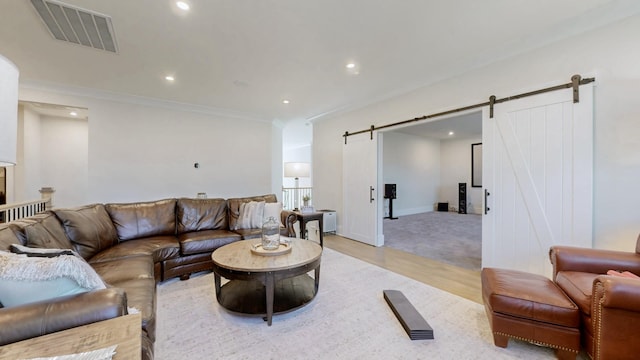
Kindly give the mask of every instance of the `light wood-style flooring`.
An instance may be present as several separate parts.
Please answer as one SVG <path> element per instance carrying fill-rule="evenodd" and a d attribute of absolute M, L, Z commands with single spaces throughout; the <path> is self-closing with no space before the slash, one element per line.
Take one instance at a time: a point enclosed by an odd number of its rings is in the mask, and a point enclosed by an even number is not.
<path fill-rule="evenodd" d="M 394 249 L 385 247 L 376 247 L 336 235 L 328 235 L 324 235 L 324 245 L 331 249 L 378 266 L 437 288 L 482 304 L 480 272 L 466 269 L 446 264 Z"/>

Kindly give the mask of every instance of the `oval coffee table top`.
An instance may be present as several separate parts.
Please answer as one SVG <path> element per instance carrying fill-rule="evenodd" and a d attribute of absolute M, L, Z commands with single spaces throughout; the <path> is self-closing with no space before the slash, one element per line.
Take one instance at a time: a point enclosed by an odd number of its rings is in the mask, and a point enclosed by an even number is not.
<path fill-rule="evenodd" d="M 264 256 L 255 254 L 251 251 L 252 245 L 261 242 L 259 238 L 234 242 L 217 249 L 212 253 L 212 260 L 218 266 L 230 270 L 249 272 L 263 272 L 289 269 L 310 263 L 321 257 L 322 249 L 320 245 L 312 241 L 294 238 L 291 238 L 292 251 L 286 254 L 274 256 Z"/>

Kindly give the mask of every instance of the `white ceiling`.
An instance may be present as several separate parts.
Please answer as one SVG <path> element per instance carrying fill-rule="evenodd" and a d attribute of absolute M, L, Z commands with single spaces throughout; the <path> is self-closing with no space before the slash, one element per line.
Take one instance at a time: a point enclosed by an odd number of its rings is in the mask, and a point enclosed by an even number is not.
<path fill-rule="evenodd" d="M 633 0 L 332 0 L 190 0 L 192 11 L 179 15 L 172 0 L 70 0 L 66 3 L 111 16 L 120 53 L 115 54 L 55 40 L 46 29 L 28 0 L 2 0 L 0 7 L 0 52 L 19 66 L 21 82 L 60 85 L 133 95 L 207 107 L 215 111 L 271 121 L 312 120 L 333 112 L 359 107 L 567 37 L 640 13 L 640 1 Z M 357 75 L 349 72 L 344 66 L 351 61 L 358 64 Z M 168 73 L 177 79 L 172 85 L 163 80 Z M 292 102 L 288 106 L 281 102 L 286 98 Z"/>

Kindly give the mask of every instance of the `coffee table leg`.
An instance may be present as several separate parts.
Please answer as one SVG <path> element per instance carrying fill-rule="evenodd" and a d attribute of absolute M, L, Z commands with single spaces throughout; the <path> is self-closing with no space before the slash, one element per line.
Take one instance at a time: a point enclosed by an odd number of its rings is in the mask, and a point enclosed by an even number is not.
<path fill-rule="evenodd" d="M 319 285 L 320 275 L 320 265 L 318 265 L 315 270 L 314 275 L 314 288 L 315 294 L 317 294 Z"/>
<path fill-rule="evenodd" d="M 274 302 L 275 282 L 275 278 L 273 272 L 267 272 L 265 276 L 266 276 L 266 303 L 267 321 L 269 327 L 272 323 L 273 309 Z"/>
<path fill-rule="evenodd" d="M 220 275 L 214 273 L 215 290 L 216 294 L 216 298 L 219 299 L 221 288 L 221 279 Z"/>

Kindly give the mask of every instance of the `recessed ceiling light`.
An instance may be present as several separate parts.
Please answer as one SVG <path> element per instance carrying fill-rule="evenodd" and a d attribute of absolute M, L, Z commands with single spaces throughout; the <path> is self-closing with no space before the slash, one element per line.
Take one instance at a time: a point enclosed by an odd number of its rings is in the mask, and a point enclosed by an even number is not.
<path fill-rule="evenodd" d="M 78 115 L 77 112 L 73 111 L 69 113 L 71 114 L 69 115 L 73 116 L 77 116 Z"/>
<path fill-rule="evenodd" d="M 352 75 L 358 75 L 360 71 L 359 68 L 358 64 L 357 64 L 354 62 L 350 62 L 345 65 L 347 73 L 351 74 Z"/>
<path fill-rule="evenodd" d="M 190 9 L 190 5 L 187 2 L 183 1 L 177 1 L 176 4 L 177 7 L 182 10 L 187 11 Z"/>
<path fill-rule="evenodd" d="M 291 102 L 289 100 L 285 99 L 281 101 L 283 102 L 281 103 L 285 104 L 289 104 Z"/>
<path fill-rule="evenodd" d="M 170 75 L 166 75 L 168 76 L 165 76 L 165 80 L 172 82 L 176 79 L 172 76 Z"/>
<path fill-rule="evenodd" d="M 450 136 L 454 135 L 454 132 L 453 131 L 449 131 L 448 135 Z"/>

